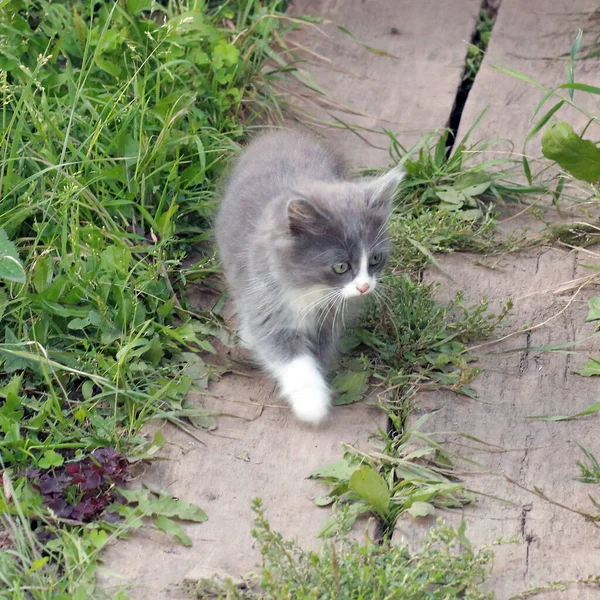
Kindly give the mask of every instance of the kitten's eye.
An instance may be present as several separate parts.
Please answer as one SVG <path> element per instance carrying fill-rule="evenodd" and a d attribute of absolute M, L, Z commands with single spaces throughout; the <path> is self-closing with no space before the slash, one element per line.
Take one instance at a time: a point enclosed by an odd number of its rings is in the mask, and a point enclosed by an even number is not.
<path fill-rule="evenodd" d="M 371 256 L 369 261 L 369 265 L 371 266 L 375 266 L 377 265 L 381 262 L 382 258 L 382 254 L 380 253 L 376 253 Z"/>
<path fill-rule="evenodd" d="M 346 262 L 342 262 L 338 263 L 335 263 L 332 267 L 333 271 L 338 274 L 342 274 L 346 273 L 349 269 L 349 264 Z"/>

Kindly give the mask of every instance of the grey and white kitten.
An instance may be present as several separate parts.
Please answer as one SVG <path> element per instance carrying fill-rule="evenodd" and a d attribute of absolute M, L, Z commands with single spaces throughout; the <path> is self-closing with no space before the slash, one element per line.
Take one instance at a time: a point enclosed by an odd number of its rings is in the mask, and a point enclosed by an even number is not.
<path fill-rule="evenodd" d="M 346 322 L 373 291 L 390 251 L 387 223 L 392 209 L 392 196 L 403 174 L 398 168 L 376 178 L 347 179 L 343 159 L 315 140 L 293 131 L 272 131 L 256 139 L 242 153 L 227 182 L 216 224 L 216 237 L 223 268 L 238 317 L 240 338 L 277 382 L 281 393 L 301 420 L 317 423 L 327 415 L 330 404 L 330 392 L 324 376 Z"/>

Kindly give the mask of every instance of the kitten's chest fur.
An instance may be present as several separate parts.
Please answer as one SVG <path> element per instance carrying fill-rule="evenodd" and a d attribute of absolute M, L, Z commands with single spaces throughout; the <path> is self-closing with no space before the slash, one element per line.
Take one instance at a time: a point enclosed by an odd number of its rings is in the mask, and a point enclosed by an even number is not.
<path fill-rule="evenodd" d="M 338 292 L 318 285 L 314 285 L 304 289 L 284 291 L 282 298 L 288 318 L 298 332 L 310 336 L 317 341 L 322 332 L 335 336 L 348 322 L 355 311 L 355 302 L 344 302 L 340 300 Z"/>

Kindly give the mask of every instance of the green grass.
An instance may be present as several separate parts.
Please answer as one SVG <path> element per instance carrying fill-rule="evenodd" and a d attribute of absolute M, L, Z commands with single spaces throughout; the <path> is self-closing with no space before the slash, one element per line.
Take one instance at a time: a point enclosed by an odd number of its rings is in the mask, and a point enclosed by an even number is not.
<path fill-rule="evenodd" d="M 492 595 L 482 590 L 482 584 L 491 555 L 487 552 L 474 550 L 465 536 L 464 527 L 457 530 L 441 526 L 432 530 L 416 550 L 410 550 L 406 544 L 380 545 L 368 540 L 362 543 L 342 539 L 328 542 L 320 553 L 306 552 L 271 529 L 259 502 L 255 502 L 254 508 L 256 515 L 254 535 L 260 547 L 263 558 L 263 568 L 258 581 L 239 586 L 230 581 L 221 583 L 203 580 L 189 583 L 189 590 L 197 600 L 215 599 L 228 600 L 368 600 L 376 598 L 393 598 L 399 600 L 443 600 L 463 599 L 476 600 L 490 600 Z"/>
<path fill-rule="evenodd" d="M 2 312 L 0 355 L 4 385 L 12 384 L 19 401 L 10 415 L 3 414 L 2 456 L 7 466 L 35 466 L 45 450 L 56 450 L 76 454 L 107 444 L 131 451 L 142 442 L 137 436 L 141 424 L 158 414 L 175 417 L 185 408 L 184 395 L 197 380 L 188 369 L 193 358 L 186 350 L 212 350 L 207 337 L 217 330 L 212 315 L 194 314 L 182 307 L 181 289 L 187 275 L 180 262 L 187 251 L 207 241 L 215 187 L 230 154 L 247 133 L 255 108 L 270 104 L 263 93 L 267 82 L 259 72 L 266 60 L 268 43 L 281 23 L 258 2 L 231 3 L 210 13 L 200 1 L 186 4 L 170 3 L 153 18 L 142 12 L 150 3 L 13 2 L 0 12 L 0 29 L 12 45 L 3 47 L 4 64 L 1 113 L 0 230 L 0 305 Z M 237 18 L 236 29 L 222 28 L 223 19 Z M 41 10 L 45 13 L 36 30 L 31 28 Z M 195 267 L 195 276 L 203 275 L 202 265 Z"/>

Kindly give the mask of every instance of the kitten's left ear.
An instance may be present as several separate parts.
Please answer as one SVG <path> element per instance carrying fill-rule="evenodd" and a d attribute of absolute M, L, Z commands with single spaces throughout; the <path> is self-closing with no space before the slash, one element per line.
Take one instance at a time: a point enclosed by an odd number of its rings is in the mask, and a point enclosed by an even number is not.
<path fill-rule="evenodd" d="M 288 202 L 287 209 L 288 222 L 290 230 L 293 234 L 298 235 L 303 233 L 316 234 L 320 233 L 324 224 L 329 222 L 329 217 L 317 205 L 310 201 L 303 198 L 297 198 Z"/>
<path fill-rule="evenodd" d="M 404 168 L 397 166 L 386 173 L 368 182 L 369 192 L 369 196 L 367 202 L 369 207 L 381 207 L 390 203 L 392 199 L 397 187 L 404 177 L 405 173 Z"/>

